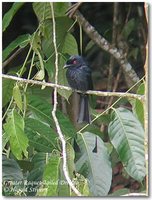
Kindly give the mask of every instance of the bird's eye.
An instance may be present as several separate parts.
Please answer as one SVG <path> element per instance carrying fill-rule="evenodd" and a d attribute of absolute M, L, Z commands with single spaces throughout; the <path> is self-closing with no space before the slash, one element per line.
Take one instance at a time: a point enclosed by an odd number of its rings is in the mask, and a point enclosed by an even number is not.
<path fill-rule="evenodd" d="M 73 60 L 73 64 L 77 64 L 77 61 L 75 60 Z"/>

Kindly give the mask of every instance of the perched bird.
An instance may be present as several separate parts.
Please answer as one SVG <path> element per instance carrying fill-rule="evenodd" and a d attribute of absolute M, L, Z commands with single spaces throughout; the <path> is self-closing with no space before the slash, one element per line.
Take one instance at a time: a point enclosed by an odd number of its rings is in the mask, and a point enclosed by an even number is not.
<path fill-rule="evenodd" d="M 66 63 L 64 67 L 65 68 L 67 68 L 66 74 L 67 80 L 69 84 L 72 88 L 77 90 L 81 90 L 83 93 L 79 93 L 80 97 L 79 115 L 78 116 L 77 122 L 80 123 L 85 122 L 89 123 L 91 122 L 91 118 L 89 112 L 89 102 L 88 95 L 84 93 L 87 91 L 88 90 L 92 90 L 93 88 L 92 80 L 91 75 L 91 70 L 87 65 L 83 58 L 82 57 L 77 55 L 72 55 Z"/>

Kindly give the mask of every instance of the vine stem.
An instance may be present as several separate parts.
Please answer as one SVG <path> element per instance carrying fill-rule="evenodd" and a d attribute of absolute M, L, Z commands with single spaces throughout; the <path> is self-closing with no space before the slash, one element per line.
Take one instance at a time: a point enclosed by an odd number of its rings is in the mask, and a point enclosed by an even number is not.
<path fill-rule="evenodd" d="M 31 74 L 34 62 L 35 54 L 35 52 L 33 52 L 33 54 L 30 67 L 27 79 L 28 81 L 30 78 Z M 25 94 L 28 86 L 28 82 L 27 82 L 24 89 L 24 108 L 23 115 L 25 118 L 26 110 L 26 98 Z"/>
<path fill-rule="evenodd" d="M 54 90 L 54 104 L 52 112 L 52 114 L 56 127 L 57 131 L 61 141 L 62 145 L 63 164 L 63 171 L 66 179 L 69 185 L 75 194 L 79 196 L 83 196 L 82 195 L 76 188 L 71 180 L 69 176 L 67 165 L 67 161 L 66 148 L 66 140 L 65 140 L 60 127 L 56 114 L 57 104 L 58 104 L 57 99 L 57 88 L 55 85 Z M 55 84 L 59 83 L 58 82 L 58 54 L 56 42 L 56 32 L 55 19 L 53 6 L 53 2 L 50 3 L 51 7 L 52 16 L 53 24 L 53 41 L 55 53 L 55 67 L 56 71 L 55 72 Z"/>
<path fill-rule="evenodd" d="M 13 102 L 13 97 L 12 97 L 10 102 L 8 106 L 6 111 L 5 112 L 2 118 L 2 122 L 5 118 L 5 117 L 9 110 Z"/>

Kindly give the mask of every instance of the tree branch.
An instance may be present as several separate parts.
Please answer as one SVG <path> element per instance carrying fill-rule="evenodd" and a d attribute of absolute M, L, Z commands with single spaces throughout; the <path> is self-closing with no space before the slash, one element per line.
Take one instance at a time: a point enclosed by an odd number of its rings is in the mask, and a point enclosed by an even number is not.
<path fill-rule="evenodd" d="M 72 91 L 72 88 L 65 86 L 53 83 L 44 82 L 40 81 L 32 80 L 27 80 L 27 79 L 14 76 L 3 74 L 2 73 L 2 77 L 8 79 L 10 79 L 26 83 L 31 84 L 39 85 L 47 87 L 57 88 L 66 90 L 71 91 Z M 107 92 L 91 90 L 89 90 L 85 93 L 88 94 L 90 94 L 98 96 L 110 96 L 108 97 L 112 96 L 119 97 L 130 98 L 137 99 L 143 102 L 144 100 L 144 95 L 140 95 L 132 93 L 124 92 Z M 82 91 L 76 90 L 74 91 L 81 93 L 82 93 Z"/>
<path fill-rule="evenodd" d="M 56 115 L 57 103 L 58 105 L 57 98 L 57 88 L 55 85 L 54 90 L 54 104 L 52 112 L 52 116 L 54 120 L 56 126 L 57 132 L 61 141 L 62 145 L 63 164 L 63 171 L 66 179 L 70 187 L 76 195 L 81 196 L 82 196 L 81 194 L 74 185 L 69 176 L 67 164 L 66 146 L 66 141 L 60 127 L 58 119 Z M 55 53 L 55 70 L 56 68 L 55 75 L 55 83 L 57 86 L 58 80 L 58 54 L 56 42 L 56 28 L 54 12 L 53 6 L 53 2 L 50 3 L 51 7 L 52 14 L 53 26 L 53 41 Z"/>
<path fill-rule="evenodd" d="M 130 87 L 134 84 L 139 80 L 139 78 L 129 62 L 128 62 L 123 54 L 117 48 L 113 47 L 112 46 L 105 38 L 101 36 L 89 22 L 85 19 L 81 13 L 77 10 L 72 16 L 75 20 L 76 18 L 79 23 L 80 23 L 83 29 L 86 33 L 92 40 L 93 41 L 101 48 L 112 55 L 118 62 L 122 67 L 125 77 L 133 81 L 131 81 L 128 86 Z M 69 11 L 68 14 L 69 15 L 70 15 Z"/>

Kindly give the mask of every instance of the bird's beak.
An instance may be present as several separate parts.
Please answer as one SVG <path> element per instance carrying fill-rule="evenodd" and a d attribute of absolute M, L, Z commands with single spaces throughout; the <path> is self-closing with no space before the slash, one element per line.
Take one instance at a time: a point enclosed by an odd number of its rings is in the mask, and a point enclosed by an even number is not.
<path fill-rule="evenodd" d="M 68 68 L 70 65 L 65 64 L 63 68 L 64 69 Z"/>

